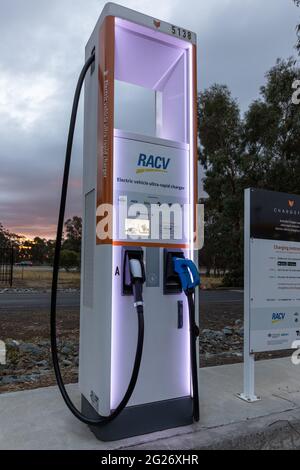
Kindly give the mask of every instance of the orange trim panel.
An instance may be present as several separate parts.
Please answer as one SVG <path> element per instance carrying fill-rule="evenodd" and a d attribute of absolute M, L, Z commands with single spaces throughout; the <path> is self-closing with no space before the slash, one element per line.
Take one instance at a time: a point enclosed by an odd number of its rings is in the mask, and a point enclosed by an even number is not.
<path fill-rule="evenodd" d="M 193 65 L 193 78 L 192 76 L 193 84 L 193 89 L 194 111 L 194 130 L 193 128 L 194 136 L 194 182 L 193 180 L 194 188 L 194 233 L 194 237 L 197 238 L 198 229 L 197 224 L 198 220 L 197 213 L 197 208 L 196 206 L 198 202 L 198 108 L 197 103 L 198 99 L 197 90 L 197 49 L 195 45 L 193 45 L 192 55 Z"/>
<path fill-rule="evenodd" d="M 175 248 L 188 249 L 190 245 L 186 244 L 178 244 L 164 243 L 160 243 L 144 242 L 141 240 L 135 241 L 137 242 L 116 241 L 112 242 L 113 246 L 139 246 L 148 247 Z"/>
<path fill-rule="evenodd" d="M 99 56 L 98 79 L 99 93 L 98 116 L 98 135 L 97 150 L 98 154 L 97 183 L 97 207 L 103 204 L 113 204 L 113 148 L 114 142 L 113 138 L 114 122 L 114 73 L 115 51 L 115 18 L 109 15 L 104 21 L 99 34 Z M 113 241 L 109 238 L 101 241 L 97 236 L 96 244 L 111 244 Z M 100 222 L 101 218 L 97 216 L 96 225 Z"/>

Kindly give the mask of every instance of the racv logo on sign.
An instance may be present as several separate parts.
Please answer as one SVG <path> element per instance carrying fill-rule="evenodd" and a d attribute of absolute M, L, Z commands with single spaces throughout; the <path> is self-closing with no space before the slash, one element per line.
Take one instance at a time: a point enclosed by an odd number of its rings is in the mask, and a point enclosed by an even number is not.
<path fill-rule="evenodd" d="M 189 198 L 189 166 L 187 163 L 189 160 L 189 151 L 188 149 L 137 141 L 123 138 L 115 138 L 114 155 L 114 179 L 115 183 L 114 188 L 115 193 L 126 195 L 134 201 L 140 201 L 138 195 L 139 193 L 142 200 L 147 200 L 148 196 L 154 197 L 159 202 L 171 202 L 168 197 L 176 197 L 176 203 L 179 197 L 182 204 L 187 203 Z"/>
<path fill-rule="evenodd" d="M 169 158 L 159 156 L 149 155 L 148 155 L 144 153 L 140 153 L 138 160 L 136 173 L 138 174 L 150 172 L 165 173 L 167 174 L 171 159 Z"/>
<path fill-rule="evenodd" d="M 278 313 L 274 312 L 272 315 L 272 324 L 276 324 L 284 320 L 286 316 L 286 314 L 284 313 Z"/>

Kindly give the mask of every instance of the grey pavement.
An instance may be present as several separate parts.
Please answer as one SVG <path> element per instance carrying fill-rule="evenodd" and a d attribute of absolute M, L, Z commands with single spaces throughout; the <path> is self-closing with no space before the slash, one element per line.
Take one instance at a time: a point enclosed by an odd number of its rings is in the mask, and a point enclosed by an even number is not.
<path fill-rule="evenodd" d="M 257 362 L 256 367 L 256 392 L 263 399 L 259 402 L 249 404 L 237 398 L 236 394 L 242 391 L 242 364 L 237 364 L 201 369 L 199 380 L 200 387 L 201 417 L 200 423 L 189 426 L 110 443 L 103 443 L 97 440 L 85 425 L 76 420 L 66 408 L 56 387 L 4 394 L 0 395 L 0 449 L 85 449 L 89 450 L 118 449 L 150 449 L 161 450 L 168 449 L 239 448 L 258 449 L 283 448 L 300 448 L 300 366 L 294 366 L 289 358 Z M 70 385 L 69 390 L 78 404 L 79 394 L 77 385 Z"/>

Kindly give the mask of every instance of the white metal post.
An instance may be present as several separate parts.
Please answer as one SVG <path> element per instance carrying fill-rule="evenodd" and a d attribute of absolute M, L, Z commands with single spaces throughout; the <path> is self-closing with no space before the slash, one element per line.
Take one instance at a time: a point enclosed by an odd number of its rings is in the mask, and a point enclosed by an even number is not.
<path fill-rule="evenodd" d="M 250 238 L 250 205 L 251 189 L 246 189 L 244 193 L 244 389 L 243 393 L 237 395 L 238 397 L 249 403 L 255 402 L 261 399 L 255 395 L 255 355 L 250 349 L 250 305 L 251 301 L 250 294 L 250 279 L 251 267 L 250 246 L 252 242 Z"/>

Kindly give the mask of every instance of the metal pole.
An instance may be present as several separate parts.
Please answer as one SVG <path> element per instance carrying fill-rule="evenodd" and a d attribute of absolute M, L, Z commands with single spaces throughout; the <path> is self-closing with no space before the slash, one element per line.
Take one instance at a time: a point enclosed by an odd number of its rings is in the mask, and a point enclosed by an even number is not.
<path fill-rule="evenodd" d="M 4 263 L 5 262 L 4 257 L 4 248 L 1 248 L 1 251 L 0 256 L 1 254 L 0 261 L 0 281 L 1 283 L 5 283 L 6 282 L 5 278 Z"/>
<path fill-rule="evenodd" d="M 11 261 L 10 278 L 10 287 L 14 286 L 13 285 L 13 274 L 14 258 L 14 248 L 12 245 L 11 250 Z"/>
<path fill-rule="evenodd" d="M 249 349 L 251 348 L 250 337 L 251 333 L 250 328 L 250 304 L 252 299 L 250 297 L 251 293 L 250 288 L 251 258 L 250 254 L 252 241 L 250 238 L 250 207 L 251 189 L 246 189 L 244 193 L 244 378 L 243 382 L 244 386 L 244 392 L 238 395 L 239 398 L 249 403 L 255 402 L 261 399 L 255 395 L 255 353 Z"/>

